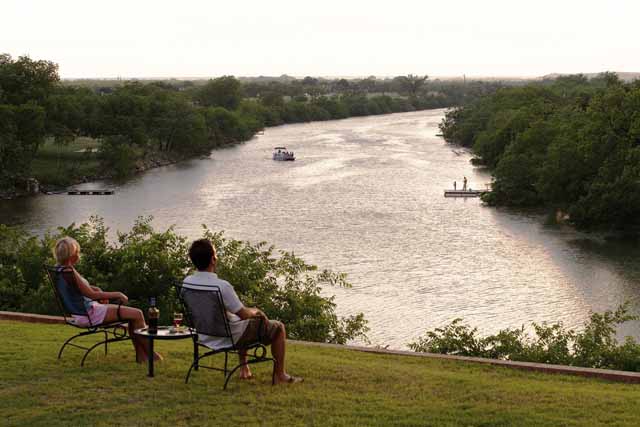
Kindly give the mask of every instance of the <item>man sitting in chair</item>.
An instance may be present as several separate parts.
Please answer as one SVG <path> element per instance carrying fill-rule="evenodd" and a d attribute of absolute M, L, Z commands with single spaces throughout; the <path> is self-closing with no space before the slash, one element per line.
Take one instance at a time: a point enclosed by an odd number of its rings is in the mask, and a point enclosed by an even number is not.
<path fill-rule="evenodd" d="M 221 296 L 227 312 L 227 316 L 233 341 L 239 350 L 240 363 L 246 363 L 247 359 L 246 351 L 241 350 L 247 346 L 257 342 L 260 335 L 260 343 L 264 345 L 271 345 L 271 351 L 275 361 L 275 384 L 301 382 L 302 378 L 292 376 L 287 374 L 285 370 L 285 359 L 286 333 L 284 324 L 278 321 L 268 319 L 260 309 L 256 308 L 245 307 L 238 297 L 232 285 L 228 282 L 220 279 L 215 272 L 218 260 L 216 250 L 210 241 L 206 239 L 200 239 L 193 242 L 189 250 L 189 256 L 198 271 L 184 279 L 183 289 L 206 290 L 208 286 L 217 286 L 220 290 Z M 223 337 L 200 336 L 198 341 L 210 347 L 216 349 L 230 346 L 229 338 Z M 239 374 L 241 379 L 253 379 L 252 374 L 248 365 L 244 365 L 240 369 Z M 258 328 L 262 322 L 263 328 L 262 333 L 258 335 Z"/>

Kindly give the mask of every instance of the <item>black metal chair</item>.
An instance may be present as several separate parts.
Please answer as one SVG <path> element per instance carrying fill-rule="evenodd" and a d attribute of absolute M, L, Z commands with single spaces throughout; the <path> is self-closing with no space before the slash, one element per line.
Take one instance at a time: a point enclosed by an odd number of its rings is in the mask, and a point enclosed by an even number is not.
<path fill-rule="evenodd" d="M 56 267 L 44 266 L 50 283 L 52 286 L 56 300 L 67 324 L 83 331 L 66 340 L 60 349 L 58 355 L 59 360 L 67 345 L 86 350 L 81 362 L 81 366 L 84 366 L 85 361 L 90 352 L 99 346 L 104 345 L 105 356 L 108 351 L 108 344 L 132 339 L 128 334 L 127 321 L 117 321 L 108 323 L 96 324 L 92 324 L 84 304 L 84 297 L 70 284 L 66 280 L 63 273 L 72 271 L 70 267 Z M 88 336 L 95 334 L 104 334 L 104 339 L 90 347 L 86 347 L 72 342 L 77 338 Z M 76 322 L 73 315 L 86 317 L 88 325 L 81 325 Z"/>
<path fill-rule="evenodd" d="M 229 354 L 238 354 L 240 349 L 236 347 L 232 337 L 224 303 L 219 286 L 207 286 L 207 290 L 198 290 L 184 287 L 180 284 L 175 284 L 176 292 L 183 307 L 186 324 L 194 331 L 193 338 L 193 361 L 186 375 L 185 383 L 188 383 L 192 370 L 203 368 L 224 372 L 225 379 L 223 390 L 225 390 L 233 374 L 240 368 L 245 365 L 272 361 L 273 365 L 272 376 L 272 385 L 275 381 L 275 359 L 266 356 L 267 352 L 266 347 L 259 342 L 262 331 L 262 322 L 258 328 L 258 341 L 242 349 L 247 352 L 247 363 L 240 363 L 230 370 L 228 366 Z M 212 349 L 199 341 L 199 334 L 220 338 L 228 338 L 232 345 L 218 349 Z M 219 368 L 201 365 L 200 360 L 220 353 L 225 353 L 224 368 Z M 199 354 L 199 347 L 204 347 L 206 350 L 204 354 Z M 200 286 L 184 282 L 184 285 Z M 253 354 L 248 352 L 252 350 Z"/>

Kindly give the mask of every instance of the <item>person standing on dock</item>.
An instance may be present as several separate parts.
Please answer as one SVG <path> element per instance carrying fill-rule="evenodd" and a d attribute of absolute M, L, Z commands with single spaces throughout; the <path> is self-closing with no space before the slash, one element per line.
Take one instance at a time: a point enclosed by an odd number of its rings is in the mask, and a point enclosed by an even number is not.
<path fill-rule="evenodd" d="M 454 192 L 457 188 L 457 183 L 455 180 L 453 183 L 453 186 Z"/>
<path fill-rule="evenodd" d="M 466 175 L 463 179 L 463 191 L 467 191 L 467 180 Z"/>

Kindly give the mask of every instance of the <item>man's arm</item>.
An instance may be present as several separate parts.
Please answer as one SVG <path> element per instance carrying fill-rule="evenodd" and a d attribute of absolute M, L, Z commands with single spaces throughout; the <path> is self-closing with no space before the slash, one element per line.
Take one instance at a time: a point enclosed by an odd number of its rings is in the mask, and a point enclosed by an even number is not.
<path fill-rule="evenodd" d="M 262 317 L 266 320 L 268 320 L 265 314 L 259 309 L 255 307 L 245 307 L 243 306 L 240 310 L 235 313 L 235 314 L 243 320 L 254 317 Z"/>
<path fill-rule="evenodd" d="M 221 289 L 222 298 L 227 310 L 244 320 L 254 317 L 262 317 L 266 320 L 268 320 L 265 314 L 259 309 L 255 307 L 245 307 L 238 297 L 233 287 L 228 282 L 224 282 L 229 286 L 223 286 Z"/>

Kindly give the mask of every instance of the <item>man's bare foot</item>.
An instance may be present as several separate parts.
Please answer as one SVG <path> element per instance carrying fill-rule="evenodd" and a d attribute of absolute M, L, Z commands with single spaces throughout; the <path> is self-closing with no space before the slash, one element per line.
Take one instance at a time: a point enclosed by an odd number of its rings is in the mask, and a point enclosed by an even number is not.
<path fill-rule="evenodd" d="M 286 374 L 281 376 L 276 376 L 274 382 L 277 386 L 277 384 L 290 384 L 303 382 L 305 380 L 301 377 L 297 377 Z"/>

